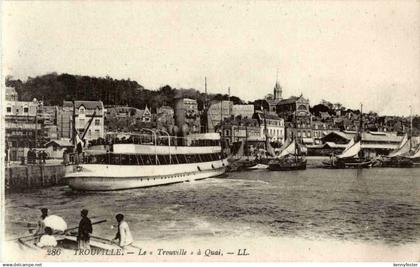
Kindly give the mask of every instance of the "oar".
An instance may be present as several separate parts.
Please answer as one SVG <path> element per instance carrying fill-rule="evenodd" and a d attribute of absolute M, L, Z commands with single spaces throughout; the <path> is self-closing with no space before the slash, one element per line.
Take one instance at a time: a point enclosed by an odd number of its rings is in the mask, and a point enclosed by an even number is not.
<path fill-rule="evenodd" d="M 76 227 L 69 228 L 64 231 L 64 233 L 68 233 L 69 231 L 78 229 L 78 226 Z M 102 223 L 108 221 L 106 220 L 101 220 L 99 221 L 98 221 L 91 223 L 93 225 Z"/>
<path fill-rule="evenodd" d="M 14 241 L 25 238 L 33 237 L 37 237 L 43 235 L 44 233 L 41 234 L 31 235 L 15 238 L 7 240 L 5 241 Z M 71 227 L 73 228 L 69 228 L 64 231 L 64 233 L 67 233 L 72 230 L 78 229 L 78 227 Z M 92 225 L 93 225 L 102 223 L 108 221 L 106 220 L 99 220 L 101 221 L 93 222 Z"/>

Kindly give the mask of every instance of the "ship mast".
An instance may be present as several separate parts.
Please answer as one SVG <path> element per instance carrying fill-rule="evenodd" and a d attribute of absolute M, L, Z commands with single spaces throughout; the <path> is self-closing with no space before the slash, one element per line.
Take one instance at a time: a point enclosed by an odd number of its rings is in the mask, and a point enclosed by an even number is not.
<path fill-rule="evenodd" d="M 268 141 L 269 143 L 268 134 L 266 119 L 266 110 L 263 109 L 264 115 L 264 131 L 266 139 L 265 148 L 266 151 L 268 151 Z"/>
<path fill-rule="evenodd" d="M 207 86 L 207 77 L 205 75 L 205 92 L 204 106 L 203 108 L 204 112 L 204 116 L 203 120 L 204 124 L 203 130 L 205 134 L 206 133 L 208 132 L 208 103 Z"/>
<path fill-rule="evenodd" d="M 359 137 L 361 142 L 362 135 L 361 137 L 363 130 L 363 105 L 361 102 L 360 115 L 360 122 L 359 129 L 358 133 L 359 131 Z"/>
<path fill-rule="evenodd" d="M 248 133 L 247 126 L 247 122 L 245 122 L 245 134 L 246 132 L 245 141 L 245 152 L 247 156 L 248 161 L 249 160 L 249 156 L 248 145 L 247 140 L 248 142 Z"/>
<path fill-rule="evenodd" d="M 75 121 L 76 116 L 75 111 L 76 107 L 75 106 L 75 102 L 73 99 L 72 104 L 73 104 L 72 121 L 72 139 L 75 151 L 76 151 L 77 141 L 76 136 L 77 132 L 75 123 L 76 119 Z"/>
<path fill-rule="evenodd" d="M 358 132 L 360 145 L 361 147 L 362 141 L 363 124 L 363 105 L 361 102 L 360 106 L 361 104 L 360 111 L 360 121 L 359 130 Z M 363 154 L 362 148 L 359 152 L 359 158 L 362 158 Z"/>
<path fill-rule="evenodd" d="M 410 128 L 409 132 L 410 144 L 409 142 L 410 147 L 409 151 L 411 151 L 413 146 L 412 145 L 412 128 L 413 118 L 412 111 L 412 107 L 410 104 Z"/>

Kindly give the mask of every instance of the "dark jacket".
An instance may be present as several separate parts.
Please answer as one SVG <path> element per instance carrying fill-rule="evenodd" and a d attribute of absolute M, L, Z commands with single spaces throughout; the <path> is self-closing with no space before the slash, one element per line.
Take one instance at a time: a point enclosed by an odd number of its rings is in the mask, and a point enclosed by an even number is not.
<path fill-rule="evenodd" d="M 79 224 L 78 233 L 78 240 L 89 241 L 90 237 L 90 235 L 92 232 L 92 224 L 90 219 L 86 217 L 83 217 L 80 222 Z"/>

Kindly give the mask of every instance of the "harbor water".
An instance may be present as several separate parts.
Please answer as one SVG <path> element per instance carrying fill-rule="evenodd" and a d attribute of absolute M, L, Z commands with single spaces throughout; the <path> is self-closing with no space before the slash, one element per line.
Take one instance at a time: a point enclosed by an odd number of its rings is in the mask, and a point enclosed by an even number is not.
<path fill-rule="evenodd" d="M 80 219 L 80 209 L 87 208 L 92 221 L 107 219 L 106 223 L 94 225 L 94 234 L 109 238 L 115 237 L 116 229 L 112 227 L 117 213 L 124 213 L 136 240 L 175 241 L 185 237 L 200 238 L 272 237 L 346 241 L 395 246 L 418 243 L 420 239 L 420 169 L 410 169 L 375 168 L 359 170 L 348 169 L 344 170 L 310 169 L 302 171 L 272 172 L 265 170 L 231 173 L 221 177 L 164 186 L 107 192 L 75 192 L 64 186 L 60 186 L 17 193 L 7 193 L 5 201 L 5 218 L 7 239 L 29 234 L 24 222 L 36 222 L 40 215 L 39 208 L 46 207 L 54 214 L 62 216 L 70 227 L 77 226 Z"/>

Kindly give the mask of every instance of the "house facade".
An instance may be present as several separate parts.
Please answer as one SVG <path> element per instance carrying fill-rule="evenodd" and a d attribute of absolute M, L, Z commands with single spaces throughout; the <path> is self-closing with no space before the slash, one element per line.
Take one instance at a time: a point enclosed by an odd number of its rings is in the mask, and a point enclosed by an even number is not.
<path fill-rule="evenodd" d="M 232 101 L 222 100 L 224 101 L 220 101 L 211 103 L 207 111 L 207 131 L 210 132 L 215 132 L 216 127 L 225 119 L 230 117 L 232 113 L 233 105 Z"/>
<path fill-rule="evenodd" d="M 257 111 L 252 118 L 256 119 L 259 123 L 260 129 L 260 137 L 263 139 L 268 138 L 269 142 L 273 142 L 283 144 L 285 139 L 285 128 L 284 119 L 280 118 L 277 114 L 269 112 L 265 112 Z"/>
<path fill-rule="evenodd" d="M 40 147 L 43 142 L 42 124 L 38 119 L 39 110 L 42 105 L 40 102 L 35 99 L 32 101 L 17 101 L 17 96 L 8 97 L 9 100 L 4 101 L 4 108 L 3 112 L 5 120 L 5 132 L 7 152 L 7 159 L 13 161 L 19 161 L 26 156 L 27 151 L 31 148 Z"/>
<path fill-rule="evenodd" d="M 102 101 L 74 101 L 75 128 L 81 137 L 83 136 L 88 141 L 100 138 L 104 138 L 105 134 L 104 127 L 104 123 L 105 109 Z M 70 115 L 70 130 L 71 128 L 71 119 L 73 111 L 73 103 L 69 101 L 63 101 L 63 110 L 68 112 L 65 113 L 67 117 Z M 92 119 L 92 121 L 88 129 L 87 127 Z M 71 130 L 70 131 L 70 137 L 72 137 Z"/>

